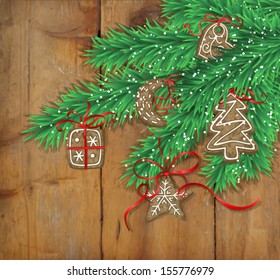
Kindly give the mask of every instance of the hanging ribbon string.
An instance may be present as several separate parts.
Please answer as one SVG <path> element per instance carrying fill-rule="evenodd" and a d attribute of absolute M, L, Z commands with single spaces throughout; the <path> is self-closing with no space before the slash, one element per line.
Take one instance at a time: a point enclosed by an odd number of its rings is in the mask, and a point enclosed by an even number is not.
<path fill-rule="evenodd" d="M 232 210 L 244 210 L 249 209 L 256 205 L 260 201 L 257 199 L 252 203 L 248 205 L 242 206 L 236 206 L 228 203 L 224 201 L 215 194 L 211 189 L 204 185 L 199 183 L 188 183 L 185 175 L 192 173 L 198 168 L 199 164 L 199 157 L 197 153 L 193 152 L 183 152 L 179 154 L 169 163 L 169 159 L 166 160 L 163 166 L 157 162 L 147 158 L 137 160 L 134 165 L 134 174 L 136 177 L 145 181 L 151 181 L 155 180 L 156 186 L 156 190 L 153 194 L 149 195 L 149 185 L 144 183 L 138 186 L 138 193 L 141 198 L 133 204 L 125 211 L 124 218 L 125 224 L 128 230 L 130 231 L 127 220 L 128 215 L 131 211 L 145 200 L 155 198 L 159 194 L 160 190 L 160 178 L 167 177 L 172 175 L 179 176 L 184 179 L 185 183 L 182 187 L 179 188 L 178 193 L 180 197 L 184 196 L 187 189 L 192 186 L 199 186 L 205 189 L 211 193 L 217 200 L 220 203 L 224 206 Z M 162 170 L 155 176 L 143 176 L 138 174 L 136 169 L 137 165 L 144 162 L 153 164 Z M 188 169 L 178 170 L 172 170 L 180 159 L 181 159 L 185 156 L 193 156 L 197 159 L 197 163 Z M 162 151 L 160 145 L 160 139 L 158 139 L 158 147 L 161 155 Z M 144 192 L 142 191 L 144 187 Z"/>
<path fill-rule="evenodd" d="M 178 81 L 182 78 L 182 75 L 178 74 L 173 74 L 169 76 L 164 81 L 168 88 L 168 97 L 157 96 L 154 98 L 154 102 L 153 102 L 155 106 L 158 110 L 164 111 L 163 115 L 169 114 L 168 113 L 168 109 L 164 107 L 160 107 L 157 103 L 157 99 L 161 99 L 159 100 L 164 101 L 170 100 L 172 103 L 176 104 L 176 100 L 173 98 L 173 94 L 175 91 L 174 87 Z M 174 79 L 173 78 L 173 77 L 177 77 L 177 81 Z"/>
<path fill-rule="evenodd" d="M 77 121 L 66 119 L 68 120 L 63 120 L 59 121 L 56 125 L 56 129 L 60 132 L 62 132 L 62 128 L 60 126 L 65 123 L 69 123 L 73 125 L 74 127 L 83 129 L 83 138 L 84 146 L 82 147 L 68 147 L 68 150 L 83 150 L 85 155 L 84 168 L 87 169 L 88 167 L 88 150 L 91 149 L 105 149 L 105 146 L 97 146 L 91 147 L 87 146 L 87 129 L 94 129 L 99 127 L 101 128 L 106 122 L 105 116 L 115 114 L 111 112 L 106 112 L 102 114 L 93 115 L 89 116 L 90 107 L 91 107 L 89 102 L 87 102 L 87 109 L 84 115 L 85 116 L 82 116 L 73 110 L 72 110 L 67 113 L 67 117 L 70 117 L 71 115 L 75 115 L 79 116 L 79 122 Z"/>
<path fill-rule="evenodd" d="M 253 98 L 255 98 L 255 93 L 250 89 L 244 89 L 251 94 L 248 96 L 244 93 L 243 92 L 242 97 L 238 96 L 235 91 L 235 88 L 230 88 L 229 91 L 230 95 L 231 94 L 237 99 L 241 101 L 247 101 L 253 104 L 255 104 L 259 105 L 265 103 L 267 99 L 267 95 L 263 93 L 261 96 L 265 95 L 265 99 L 261 101 L 257 101 Z M 222 101 L 218 104 L 222 105 L 225 103 Z"/>
<path fill-rule="evenodd" d="M 263 93 L 261 96 L 265 95 L 265 99 L 260 101 L 257 101 L 253 98 L 255 98 L 255 93 L 250 89 L 245 89 L 246 91 L 250 93 L 251 96 L 250 97 L 248 96 L 244 93 L 243 92 L 242 97 L 237 96 L 236 92 L 235 94 L 235 90 L 234 88 L 230 88 L 229 93 L 231 93 L 235 97 L 240 100 L 243 101 L 247 101 L 254 104 L 263 104 L 267 99 L 267 95 Z"/>
<path fill-rule="evenodd" d="M 157 162 L 147 158 L 141 159 L 136 161 L 134 165 L 134 173 L 136 177 L 145 181 L 151 181 L 155 180 L 157 188 L 153 195 L 148 195 L 148 191 L 149 187 L 148 184 L 141 184 L 138 188 L 138 194 L 142 197 L 127 209 L 124 215 L 124 218 L 127 229 L 130 230 L 127 221 L 127 217 L 130 212 L 138 205 L 146 199 L 152 199 L 158 195 L 160 191 L 160 178 L 165 177 L 172 175 L 179 176 L 183 178 L 186 183 L 187 181 L 185 174 L 191 173 L 196 170 L 199 164 L 198 162 L 192 167 L 188 169 L 180 170 L 172 170 L 180 159 L 185 156 L 193 156 L 199 159 L 198 153 L 192 152 L 184 152 L 179 154 L 178 154 L 170 163 L 168 157 L 165 161 L 163 166 Z M 142 176 L 138 174 L 136 169 L 137 165 L 144 162 L 151 163 L 163 170 L 155 176 L 148 177 L 146 176 Z M 161 139 L 159 137 L 158 142 L 158 147 L 161 154 L 162 154 L 160 143 Z M 144 194 L 140 191 L 145 187 Z"/>
<path fill-rule="evenodd" d="M 124 214 L 124 218 L 125 224 L 129 232 L 130 230 L 130 229 L 128 225 L 127 218 L 130 212 L 145 200 L 148 198 L 151 199 L 155 197 L 159 193 L 160 189 L 160 187 L 158 186 L 156 191 L 155 191 L 154 195 L 148 195 L 149 191 L 149 186 L 146 184 L 140 184 L 137 189 L 138 193 L 141 198 L 130 206 L 125 212 Z M 145 189 L 144 193 L 141 192 L 141 191 L 144 187 Z"/>
<path fill-rule="evenodd" d="M 241 28 L 243 26 L 244 22 L 242 18 L 236 17 L 235 20 L 241 24 L 237 25 L 233 23 L 233 18 L 231 16 L 227 15 L 224 16 L 219 18 L 215 15 L 211 14 L 208 14 L 204 15 L 204 17 L 205 22 L 208 22 L 217 23 L 220 28 L 221 23 L 230 23 L 233 27 L 237 28 Z"/>
<path fill-rule="evenodd" d="M 242 18 L 236 17 L 235 21 L 240 22 L 240 25 L 237 25 L 233 23 L 233 20 L 231 16 L 227 15 L 219 18 L 215 15 L 211 14 L 206 14 L 205 16 L 204 14 L 204 19 L 200 21 L 199 20 L 198 27 L 200 31 L 198 34 L 196 34 L 191 31 L 191 27 L 189 23 L 186 23 L 183 27 L 188 29 L 188 33 L 193 36 L 201 36 L 201 35 L 203 31 L 201 25 L 201 23 L 206 22 L 217 23 L 217 26 L 220 27 L 221 25 L 221 23 L 230 23 L 233 27 L 237 28 L 241 28 L 243 26 L 243 22 L 244 23 Z"/>

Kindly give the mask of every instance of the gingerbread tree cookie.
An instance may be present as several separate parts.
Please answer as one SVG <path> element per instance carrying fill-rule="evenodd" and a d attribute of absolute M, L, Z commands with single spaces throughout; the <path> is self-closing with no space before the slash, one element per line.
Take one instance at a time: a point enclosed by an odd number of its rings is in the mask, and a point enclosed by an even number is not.
<path fill-rule="evenodd" d="M 250 139 L 248 136 L 254 132 L 254 130 L 252 125 L 243 113 L 247 113 L 247 106 L 240 100 L 230 93 L 227 98 L 226 104 L 220 104 L 215 108 L 217 113 L 215 117 L 210 126 L 210 132 L 213 136 L 207 145 L 207 150 L 211 153 L 222 153 L 224 157 L 224 161 L 232 163 L 238 161 L 241 153 L 255 153 L 257 150 L 257 146 L 254 140 Z"/>

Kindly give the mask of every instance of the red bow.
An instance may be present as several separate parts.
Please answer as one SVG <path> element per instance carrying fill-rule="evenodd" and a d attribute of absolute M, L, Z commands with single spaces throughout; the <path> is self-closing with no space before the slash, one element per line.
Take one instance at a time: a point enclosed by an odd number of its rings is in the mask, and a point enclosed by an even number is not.
<path fill-rule="evenodd" d="M 264 95 L 265 97 L 265 99 L 261 101 L 257 101 L 254 99 L 255 95 L 255 94 L 251 89 L 247 89 L 247 92 L 249 92 L 251 96 L 252 97 L 247 96 L 244 92 L 242 95 L 242 97 L 240 97 L 236 94 L 235 89 L 236 88 L 230 88 L 229 91 L 229 93 L 233 95 L 235 98 L 241 101 L 247 101 L 251 103 L 259 105 L 264 103 L 267 99 L 266 93 L 265 95 L 264 93 L 260 96 Z M 225 103 L 222 101 L 218 104 L 222 105 Z"/>
<path fill-rule="evenodd" d="M 154 180 L 156 181 L 157 189 L 153 195 L 148 195 L 148 191 L 149 187 L 148 185 L 143 183 L 138 186 L 138 194 L 142 197 L 127 209 L 124 215 L 124 218 L 127 229 L 130 230 L 127 221 L 127 217 L 130 212 L 133 209 L 143 201 L 146 199 L 151 199 L 157 196 L 160 192 L 160 188 L 159 179 L 162 177 L 167 177 L 170 175 L 179 175 L 187 182 L 185 174 L 191 173 L 195 171 L 198 167 L 199 163 L 197 162 L 192 168 L 183 170 L 177 170 L 171 171 L 171 169 L 175 167 L 175 165 L 179 159 L 186 155 L 195 156 L 198 160 L 199 158 L 198 154 L 194 152 L 184 152 L 177 155 L 169 164 L 169 159 L 166 160 L 164 166 L 163 166 L 156 162 L 152 160 L 147 158 L 141 159 L 136 161 L 134 165 L 134 173 L 137 178 L 147 181 Z M 162 171 L 155 176 L 148 177 L 139 175 L 136 170 L 136 166 L 142 162 L 146 162 L 154 164 L 162 170 Z M 161 139 L 159 137 L 158 142 L 158 146 L 162 156 L 162 152 L 160 147 L 160 143 Z M 141 191 L 144 186 L 146 188 L 143 194 Z M 184 193 L 180 194 L 180 195 L 184 196 Z"/>
<path fill-rule="evenodd" d="M 156 162 L 147 158 L 141 159 L 135 162 L 134 167 L 134 174 L 140 179 L 147 181 L 154 180 L 156 181 L 157 189 L 153 195 L 148 195 L 148 191 L 149 187 L 148 185 L 143 183 L 138 186 L 138 193 L 141 198 L 133 204 L 125 211 L 124 218 L 125 223 L 128 230 L 130 231 L 127 221 L 127 216 L 132 210 L 146 199 L 152 199 L 158 195 L 160 191 L 160 187 L 159 180 L 162 177 L 166 177 L 170 175 L 178 175 L 182 177 L 186 182 L 183 186 L 178 189 L 178 194 L 181 198 L 185 195 L 186 189 L 192 186 L 198 186 L 204 188 L 224 206 L 232 210 L 244 210 L 249 209 L 256 205 L 259 201 L 259 197 L 252 203 L 248 205 L 242 206 L 236 206 L 228 203 L 224 201 L 215 194 L 213 190 L 202 184 L 198 183 L 188 183 L 185 175 L 194 172 L 198 168 L 199 164 L 198 162 L 192 167 L 188 169 L 182 170 L 177 170 L 171 171 L 175 166 L 178 160 L 182 158 L 183 156 L 188 155 L 195 156 L 199 160 L 198 154 L 194 152 L 184 152 L 177 155 L 169 164 L 169 159 L 167 159 L 164 166 L 163 166 Z M 139 175 L 136 170 L 136 166 L 142 162 L 146 162 L 154 164 L 162 170 L 162 171 L 155 176 L 148 177 Z M 158 140 L 158 145 L 161 156 L 162 154 L 160 143 L 160 137 Z M 141 191 L 144 186 L 145 188 L 144 194 Z"/>
<path fill-rule="evenodd" d="M 208 22 L 217 23 L 219 28 L 222 22 L 226 23 L 230 23 L 233 26 L 237 28 L 241 28 L 243 26 L 243 22 L 244 23 L 242 18 L 236 17 L 236 21 L 239 22 L 241 22 L 240 25 L 236 25 L 232 22 L 233 18 L 228 15 L 219 18 L 215 15 L 211 14 L 206 14 L 205 16 L 204 14 L 204 19 L 200 21 L 199 20 L 198 27 L 201 33 L 197 34 L 194 34 L 191 30 L 190 24 L 188 23 L 187 22 L 184 26 L 184 28 L 188 28 L 188 31 L 190 35 L 195 36 L 199 36 L 202 34 L 202 30 L 201 23 L 204 22 Z"/>
<path fill-rule="evenodd" d="M 63 130 L 59 126 L 64 123 L 71 123 L 74 127 L 83 128 L 93 128 L 102 127 L 106 122 L 105 115 L 115 114 L 111 112 L 106 112 L 102 114 L 99 114 L 88 116 L 90 109 L 91 106 L 89 102 L 87 102 L 87 109 L 84 115 L 85 116 L 82 116 L 73 110 L 71 110 L 67 113 L 67 117 L 68 117 L 73 114 L 78 115 L 80 120 L 80 122 L 79 122 L 72 120 L 63 120 L 59 121 L 56 125 L 56 129 L 60 132 Z M 98 119 L 102 119 L 104 120 L 100 123 L 98 124 L 94 124 L 100 120 Z M 90 121 L 89 123 L 87 122 Z"/>

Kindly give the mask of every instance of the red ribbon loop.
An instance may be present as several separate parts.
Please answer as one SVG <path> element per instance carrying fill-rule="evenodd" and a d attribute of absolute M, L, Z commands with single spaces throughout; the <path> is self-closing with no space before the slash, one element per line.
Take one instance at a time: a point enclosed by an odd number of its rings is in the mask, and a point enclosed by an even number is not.
<path fill-rule="evenodd" d="M 149 197 L 148 192 L 149 187 L 148 184 L 141 184 L 138 188 L 138 192 L 141 198 L 129 207 L 124 214 L 124 218 L 127 229 L 130 231 L 127 221 L 127 217 L 130 212 L 143 201 L 146 199 L 151 199 L 155 197 L 159 194 L 160 190 L 160 186 L 159 179 L 162 177 L 167 177 L 171 175 L 177 175 L 183 178 L 187 182 L 185 174 L 191 173 L 198 168 L 199 163 L 198 162 L 192 167 L 188 169 L 171 171 L 172 168 L 174 168 L 178 160 L 182 158 L 183 156 L 187 155 L 196 157 L 199 160 L 198 154 L 194 152 L 182 152 L 175 157 L 170 164 L 168 158 L 165 162 L 164 166 L 163 166 L 156 162 L 152 160 L 147 158 L 141 159 L 136 161 L 134 165 L 134 173 L 137 178 L 147 181 L 155 180 L 157 188 L 154 194 Z M 162 172 L 160 172 L 155 176 L 142 176 L 137 173 L 136 168 L 138 164 L 145 162 L 154 164 L 162 170 Z M 162 155 L 160 144 L 160 139 L 158 139 L 158 147 Z M 143 186 L 147 189 L 145 190 L 144 194 L 140 193 Z"/>
<path fill-rule="evenodd" d="M 74 127 L 83 128 L 95 128 L 102 127 L 106 122 L 105 116 L 108 115 L 115 114 L 111 112 L 105 112 L 105 113 L 88 116 L 90 109 L 91 106 L 89 102 L 87 102 L 87 109 L 84 115 L 85 116 L 82 116 L 76 112 L 72 110 L 67 113 L 67 115 L 68 117 L 73 114 L 78 115 L 80 120 L 80 122 L 79 122 L 72 120 L 63 120 L 59 121 L 56 125 L 56 129 L 60 132 L 63 130 L 59 126 L 64 123 L 71 123 Z M 101 119 L 103 119 L 104 120 L 100 123 L 96 125 L 93 125 Z"/>
<path fill-rule="evenodd" d="M 173 97 L 172 92 L 176 92 L 175 91 L 174 87 L 178 81 L 179 80 L 182 78 L 182 75 L 178 74 L 173 74 L 169 76 L 163 81 L 165 82 L 168 88 L 168 97 L 156 96 L 154 99 L 154 103 L 155 107 L 159 110 L 166 111 L 162 114 L 164 115 L 168 114 L 168 109 L 163 107 L 161 107 L 157 104 L 156 100 L 159 99 L 163 101 L 170 100 L 175 104 L 176 104 L 176 100 Z M 177 81 L 171 78 L 174 77 L 178 77 Z"/>
<path fill-rule="evenodd" d="M 222 22 L 226 23 L 230 23 L 233 27 L 238 28 L 242 27 L 244 23 L 242 18 L 236 17 L 236 21 L 241 22 L 240 25 L 237 25 L 232 22 L 233 20 L 231 16 L 227 15 L 219 18 L 215 15 L 211 14 L 208 14 L 204 15 L 204 21 L 207 22 L 218 23 L 219 28 Z"/>
<path fill-rule="evenodd" d="M 261 96 L 265 95 L 265 99 L 261 101 L 257 101 L 253 98 L 255 98 L 255 93 L 250 89 L 245 89 L 246 91 L 250 93 L 251 96 L 250 97 L 248 96 L 244 93 L 243 92 L 242 97 L 238 96 L 235 91 L 235 88 L 230 88 L 229 91 L 229 93 L 233 95 L 235 98 L 241 101 L 247 101 L 253 104 L 255 104 L 259 105 L 265 103 L 267 99 L 267 95 L 263 93 Z M 225 103 L 222 101 L 218 104 L 222 105 Z"/>
<path fill-rule="evenodd" d="M 138 193 L 141 198 L 133 204 L 125 211 L 124 218 L 125 224 L 128 230 L 130 231 L 127 220 L 129 213 L 137 206 L 147 199 L 152 199 L 158 195 L 160 191 L 160 187 L 159 180 L 162 177 L 166 177 L 172 175 L 177 175 L 183 178 L 186 182 L 183 186 L 178 189 L 178 195 L 182 197 L 184 196 L 188 188 L 192 186 L 198 186 L 203 188 L 210 192 L 215 199 L 220 203 L 227 208 L 233 210 L 246 210 L 251 208 L 259 202 L 259 197 L 252 203 L 248 205 L 242 206 L 236 206 L 228 203 L 224 201 L 215 194 L 213 190 L 202 184 L 198 183 L 188 183 L 185 175 L 194 172 L 198 168 L 199 164 L 198 162 L 192 167 L 188 169 L 180 170 L 175 170 L 171 171 L 171 169 L 175 167 L 175 165 L 179 159 L 186 155 L 194 156 L 199 160 L 198 154 L 194 152 L 183 152 L 179 154 L 169 163 L 169 158 L 165 161 L 165 165 L 163 166 L 156 162 L 150 159 L 145 158 L 141 160 L 136 161 L 134 165 L 134 173 L 137 178 L 147 181 L 154 180 L 156 181 L 157 189 L 153 195 L 148 195 L 149 185 L 144 183 L 138 186 Z M 136 166 L 142 162 L 146 162 L 154 164 L 159 167 L 163 171 L 154 176 L 142 176 L 138 174 L 136 170 Z M 162 156 L 162 151 L 160 145 L 160 137 L 158 140 L 158 147 Z M 144 194 L 141 191 L 144 186 L 145 188 Z"/>
<path fill-rule="evenodd" d="M 231 16 L 227 15 L 219 18 L 215 15 L 211 14 L 205 14 L 203 20 L 199 21 L 198 26 L 200 33 L 196 34 L 191 31 L 191 27 L 189 23 L 184 24 L 184 28 L 188 28 L 188 31 L 190 35 L 195 36 L 201 36 L 202 32 L 202 30 L 201 23 L 206 22 L 217 23 L 218 25 L 219 28 L 221 24 L 222 23 L 230 23 L 233 27 L 237 28 L 241 28 L 243 26 L 244 22 L 242 18 L 236 17 L 236 21 L 241 23 L 239 24 L 241 25 L 237 25 L 232 22 L 233 20 Z"/>

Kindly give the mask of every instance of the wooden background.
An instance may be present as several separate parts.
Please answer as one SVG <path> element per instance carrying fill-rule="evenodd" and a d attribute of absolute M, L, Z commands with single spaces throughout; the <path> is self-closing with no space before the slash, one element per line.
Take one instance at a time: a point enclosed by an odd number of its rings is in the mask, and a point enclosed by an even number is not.
<path fill-rule="evenodd" d="M 125 190 L 118 179 L 122 172 L 120 161 L 129 154 L 129 147 L 137 144 L 137 139 L 144 137 L 146 128 L 137 122 L 115 130 L 106 131 L 106 157 L 104 169 L 83 171 L 69 168 L 63 147 L 58 151 L 46 153 L 32 142 L 25 144 L 20 132 L 27 127 L 26 115 L 40 113 L 40 107 L 57 98 L 58 94 L 78 80 L 93 80 L 94 73 L 91 68 L 83 65 L 82 50 L 90 47 L 90 36 L 101 35 L 110 27 L 115 27 L 117 22 L 127 25 L 143 24 L 145 16 L 151 16 L 159 11 L 160 0 L 122 0 L 48 1 L 0 0 L 0 71 L 1 91 L 0 115 L 1 121 L 0 132 L 0 189 L 7 197 L 0 200 L 0 259 L 280 259 L 280 187 L 279 183 L 280 159 L 279 150 L 273 164 L 273 174 L 272 178 L 261 175 L 259 181 L 242 184 L 243 188 L 238 192 L 231 190 L 223 196 L 229 203 L 246 204 L 260 196 L 262 202 L 255 210 L 241 212 L 234 212 L 215 204 L 211 196 L 200 189 L 193 189 L 195 195 L 182 205 L 187 219 L 179 220 L 167 215 L 148 224 L 145 220 L 148 203 L 141 205 L 129 218 L 133 232 L 128 232 L 124 226 L 123 213 L 139 197 L 136 193 Z M 192 175 L 191 180 L 203 182 L 203 178 Z"/>

